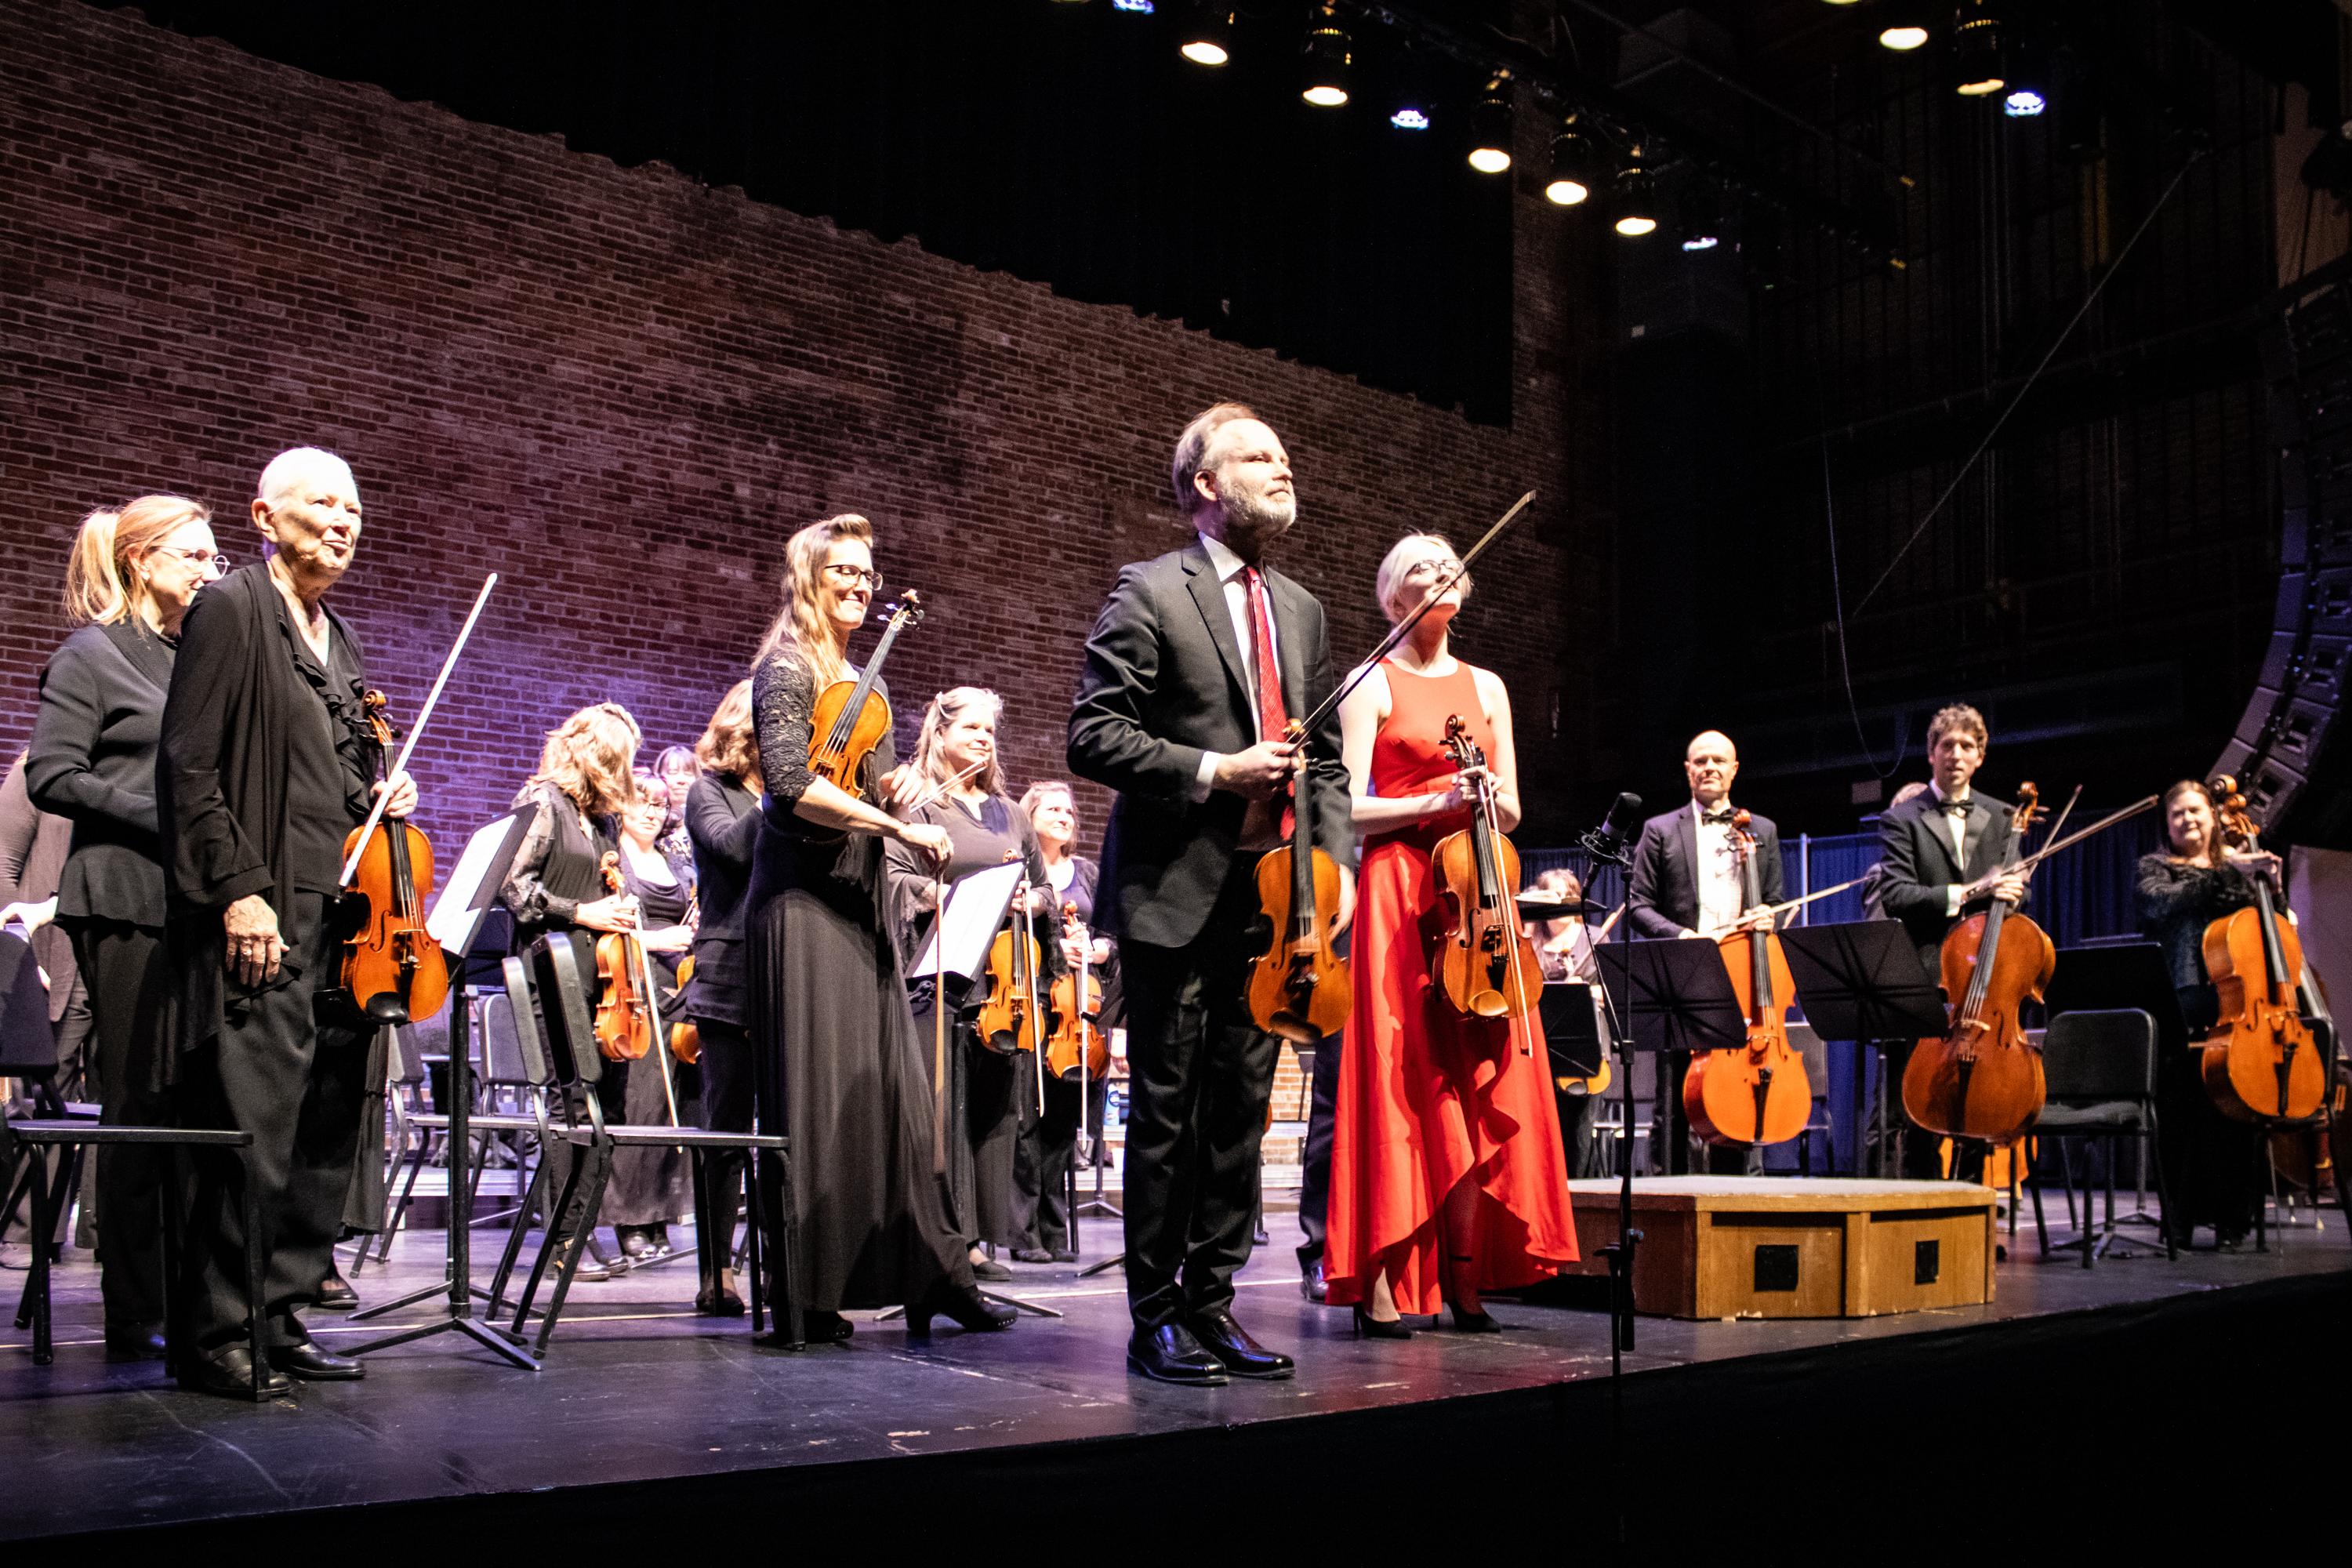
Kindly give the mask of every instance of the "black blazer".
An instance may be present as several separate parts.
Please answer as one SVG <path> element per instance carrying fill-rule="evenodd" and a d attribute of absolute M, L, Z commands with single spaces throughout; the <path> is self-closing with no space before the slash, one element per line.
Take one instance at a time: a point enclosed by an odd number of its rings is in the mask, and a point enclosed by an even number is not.
<path fill-rule="evenodd" d="M 78 629 L 52 656 L 41 677 L 39 704 L 26 763 L 27 789 L 34 805 L 73 822 L 72 844 L 58 889 L 60 918 L 121 921 L 160 930 L 164 922 L 164 878 L 160 858 L 156 780 L 158 736 L 174 658 L 173 648 L 139 621 Z"/>
<path fill-rule="evenodd" d="M 1629 874 L 1629 919 L 1637 935 L 1669 939 L 1697 925 L 1699 915 L 1695 875 L 1696 830 L 1689 801 L 1679 809 L 1645 821 Z M 1784 878 L 1776 826 L 1769 818 L 1750 812 L 1749 830 L 1757 839 L 1758 876 L 1764 904 L 1777 904 L 1784 898 Z"/>
<path fill-rule="evenodd" d="M 1237 752 L 1255 742 L 1255 724 L 1244 679 L 1244 664 L 1223 589 L 1205 548 L 1198 540 L 1181 550 L 1124 567 L 1087 640 L 1084 669 L 1068 727 L 1067 761 L 1073 772 L 1118 792 L 1105 837 L 1097 929 L 1158 946 L 1184 947 L 1202 930 L 1232 869 L 1247 802 L 1239 795 L 1216 790 L 1197 803 L 1192 795 L 1203 752 Z M 1303 586 L 1273 569 L 1263 569 L 1274 617 L 1286 709 L 1302 718 L 1332 690 L 1334 679 L 1323 609 Z M 1352 865 L 1354 840 L 1337 709 L 1307 740 L 1316 843 L 1343 866 Z"/>
<path fill-rule="evenodd" d="M 1940 974 L 1940 948 L 1943 938 L 1958 920 L 1987 908 L 1988 899 L 1970 900 L 1957 917 L 1946 914 L 1949 886 L 1974 881 L 2009 859 L 2014 836 L 2009 809 L 1971 791 L 1963 854 L 1956 857 L 1945 816 L 1931 791 L 1890 809 L 1880 818 L 1880 906 L 1885 915 L 1902 922 L 1918 948 L 1923 965 L 1931 978 Z"/>
<path fill-rule="evenodd" d="M 743 948 L 748 895 L 754 853 L 761 825 L 757 799 L 739 781 L 706 771 L 688 791 L 683 815 L 693 847 L 700 916 L 693 944 L 695 973 L 689 984 L 688 1009 L 695 1016 L 738 1024 L 749 1023 L 747 977 Z"/>

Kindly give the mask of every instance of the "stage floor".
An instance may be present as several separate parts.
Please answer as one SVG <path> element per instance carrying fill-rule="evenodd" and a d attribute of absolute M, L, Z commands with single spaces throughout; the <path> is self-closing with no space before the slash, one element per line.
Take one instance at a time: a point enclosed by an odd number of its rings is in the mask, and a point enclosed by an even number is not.
<path fill-rule="evenodd" d="M 1297 1380 L 1195 1392 L 1147 1384 L 1123 1368 L 1124 1303 L 1117 1274 L 1080 1280 L 1075 1266 L 1024 1268 L 1004 1291 L 1067 1313 L 1060 1321 L 1027 1317 L 1005 1334 L 964 1336 L 945 1326 L 927 1342 L 862 1315 L 852 1343 L 794 1355 L 755 1348 L 743 1321 L 693 1317 L 691 1258 L 578 1290 L 541 1373 L 519 1372 L 451 1334 L 373 1356 L 362 1384 L 299 1385 L 296 1398 L 256 1407 L 167 1388 L 156 1364 L 109 1365 L 99 1343 L 94 1269 L 76 1252 L 58 1276 L 57 1363 L 33 1366 L 26 1334 L 9 1330 L 0 1353 L 0 1539 L 173 1524 L 409 1503 L 753 1473 L 812 1482 L 900 1456 L 984 1455 L 1011 1475 L 1045 1446 L 1143 1440 L 1605 1380 L 1610 1363 L 1606 1317 L 1578 1306 L 1497 1303 L 1510 1331 L 1491 1339 L 1430 1331 L 1404 1342 L 1355 1341 L 1345 1312 L 1307 1305 L 1298 1290 L 1289 1216 L 1276 1216 L 1274 1246 L 1261 1250 L 1243 1278 L 1239 1311 L 1261 1339 L 1298 1357 Z M 2039 1258 L 2026 1226 L 1990 1305 L 1853 1321 L 1640 1321 L 1628 1404 L 1661 1372 L 2251 1289 L 2352 1271 L 2345 1228 L 2331 1213 L 2323 1228 L 2274 1233 L 2270 1252 L 2187 1253 L 2175 1264 L 2135 1237 L 2133 1256 L 2084 1270 L 2067 1254 Z M 388 1274 L 373 1268 L 356 1277 L 363 1297 L 379 1300 L 438 1276 L 440 1233 L 404 1236 Z M 387 1331 L 320 1313 L 313 1330 L 332 1345 Z M 1087 1227 L 1095 1249 L 1115 1241 L 1115 1222 Z M 25 1249 L 9 1247 L 8 1289 L 17 1289 Z"/>

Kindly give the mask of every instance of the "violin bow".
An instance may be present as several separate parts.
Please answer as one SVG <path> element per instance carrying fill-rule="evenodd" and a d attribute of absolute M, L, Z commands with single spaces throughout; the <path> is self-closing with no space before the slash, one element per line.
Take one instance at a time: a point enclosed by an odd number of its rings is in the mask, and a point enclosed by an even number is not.
<path fill-rule="evenodd" d="M 1402 642 L 1433 605 L 1457 584 L 1472 563 L 1505 531 L 1535 500 L 1538 492 L 1532 489 L 1525 493 L 1459 560 L 1454 572 L 1430 590 L 1416 607 L 1397 623 L 1361 664 L 1306 717 L 1292 723 L 1290 738 L 1296 742 L 1313 731 L 1380 663 Z"/>
<path fill-rule="evenodd" d="M 2030 869 L 2044 859 L 2122 821 L 2155 807 L 2160 803 L 2160 795 L 2150 795 L 2137 802 L 2110 813 L 2097 821 L 2062 838 L 2054 838 L 2032 855 L 2020 859 L 2019 868 Z"/>
<path fill-rule="evenodd" d="M 987 764 L 990 759 L 984 758 L 969 766 L 950 779 L 937 784 L 906 807 L 908 812 L 919 811 L 937 803 L 949 792 L 968 780 Z"/>
<path fill-rule="evenodd" d="M 460 656 L 468 640 L 499 577 L 494 571 L 488 574 L 469 612 L 409 731 L 388 778 L 404 773 Z M 373 832 L 381 822 L 392 791 L 388 787 L 377 799 L 354 843 L 352 851 L 339 878 L 339 886 L 349 888 Z"/>

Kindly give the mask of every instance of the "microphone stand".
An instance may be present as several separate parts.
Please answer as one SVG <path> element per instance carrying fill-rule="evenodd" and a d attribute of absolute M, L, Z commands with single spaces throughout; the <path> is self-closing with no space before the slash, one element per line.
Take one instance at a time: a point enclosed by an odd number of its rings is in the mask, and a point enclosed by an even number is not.
<path fill-rule="evenodd" d="M 1601 1249 L 1608 1260 L 1611 1287 L 1611 1378 L 1612 1458 L 1619 1472 L 1617 1531 L 1620 1545 L 1627 1542 L 1628 1525 L 1624 1509 L 1622 1355 L 1635 1346 L 1633 1280 L 1635 1255 L 1643 1235 L 1633 1226 L 1633 1185 L 1635 1055 L 1631 1034 L 1604 977 L 1600 988 L 1618 1063 L 1621 1089 L 1619 1235 L 1616 1242 Z M 1630 907 L 1630 854 L 1624 840 L 1604 827 L 1586 833 L 1580 841 L 1594 863 L 1614 865 L 1621 871 L 1621 897 L 1608 925 L 1619 924 Z"/>

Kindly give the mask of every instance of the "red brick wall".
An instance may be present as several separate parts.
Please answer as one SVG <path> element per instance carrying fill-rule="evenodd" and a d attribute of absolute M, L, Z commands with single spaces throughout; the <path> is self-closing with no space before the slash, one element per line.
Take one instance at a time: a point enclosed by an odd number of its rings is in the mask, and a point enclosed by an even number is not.
<path fill-rule="evenodd" d="M 1010 778 L 1055 773 L 1084 634 L 1118 566 L 1181 540 L 1163 478 L 1173 437 L 1192 412 L 1223 396 L 1252 401 L 1285 436 L 1299 476 L 1304 523 L 1278 558 L 1333 607 L 1337 657 L 1357 658 L 1380 632 L 1369 584 L 1385 546 L 1408 527 L 1442 526 L 1461 543 L 1526 488 L 1546 492 L 1531 521 L 1492 557 L 1461 642 L 1515 689 L 1528 790 L 1539 816 L 1588 744 L 1586 667 L 1562 658 L 1562 626 L 1594 614 L 1592 552 L 1569 531 L 1597 422 L 1571 416 L 1580 321 L 1557 216 L 1520 193 L 1517 423 L 1506 432 L 1123 310 L 1091 305 L 696 184 L 660 164 L 633 170 L 366 88 L 323 79 L 65 0 L 0 0 L 0 752 L 26 736 L 40 663 L 65 630 L 55 605 L 71 524 L 90 505 L 162 488 L 209 500 L 225 546 L 242 562 L 258 554 L 242 510 L 263 462 L 287 445 L 320 443 L 352 459 L 370 517 L 359 560 L 333 602 L 356 626 L 398 713 L 411 713 L 484 572 L 503 582 L 418 758 L 428 826 L 456 832 L 502 803 L 533 763 L 541 732 L 579 704 L 610 697 L 635 711 L 655 744 L 692 740 L 772 613 L 781 541 L 799 523 L 845 509 L 873 517 L 889 580 L 925 589 L 933 611 L 891 663 L 906 737 L 925 693 L 960 680 L 1003 690 Z"/>

